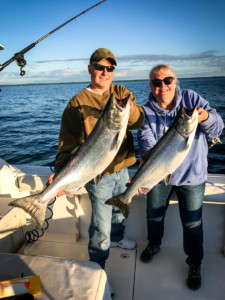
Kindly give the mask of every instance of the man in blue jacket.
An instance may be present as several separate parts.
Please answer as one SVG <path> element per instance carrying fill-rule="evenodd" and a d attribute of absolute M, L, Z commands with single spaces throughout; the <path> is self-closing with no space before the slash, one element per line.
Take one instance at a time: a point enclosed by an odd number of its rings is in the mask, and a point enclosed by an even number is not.
<path fill-rule="evenodd" d="M 196 104 L 198 108 L 198 125 L 193 143 L 189 152 L 185 160 L 175 171 L 171 176 L 167 186 L 163 181 L 156 185 L 147 195 L 147 212 L 148 244 L 146 248 L 142 253 L 140 258 L 142 262 L 150 262 L 155 254 L 159 252 L 164 230 L 164 219 L 171 195 L 175 191 L 178 198 L 180 215 L 183 228 L 183 239 L 184 251 L 187 256 L 186 262 L 189 266 L 187 284 L 190 289 L 196 290 L 201 287 L 201 264 L 203 257 L 203 238 L 202 215 L 202 205 L 207 177 L 207 160 L 208 148 L 207 139 L 212 139 L 217 137 L 223 132 L 224 124 L 222 119 L 215 109 L 211 108 L 208 102 L 195 92 L 191 90 L 181 90 L 178 85 L 178 81 L 172 69 L 167 65 L 158 65 L 151 70 L 150 75 L 150 83 L 151 91 L 148 102 L 143 107 L 146 118 L 144 123 L 138 133 L 138 138 L 140 157 L 148 150 L 154 146 L 165 133 L 171 125 L 182 104 L 187 110 L 191 110 Z"/>

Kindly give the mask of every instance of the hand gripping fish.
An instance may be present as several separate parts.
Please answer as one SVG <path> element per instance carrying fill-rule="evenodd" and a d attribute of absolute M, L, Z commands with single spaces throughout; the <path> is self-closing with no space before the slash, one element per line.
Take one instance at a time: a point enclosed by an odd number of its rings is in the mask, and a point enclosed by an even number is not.
<path fill-rule="evenodd" d="M 113 160 L 119 149 L 124 138 L 127 127 L 129 117 L 130 107 L 129 94 L 125 99 L 119 100 L 112 93 L 104 109 L 95 126 L 85 141 L 73 155 L 70 160 L 55 177 L 53 182 L 40 193 L 17 199 L 9 203 L 9 205 L 22 208 L 34 218 L 38 226 L 42 227 L 45 219 L 46 209 L 49 202 L 60 191 L 64 191 L 66 194 L 73 195 L 88 182 L 94 178 L 98 178 Z"/>
<path fill-rule="evenodd" d="M 105 202 L 106 204 L 115 206 L 119 208 L 126 219 L 129 214 L 132 198 L 137 192 L 139 188 L 142 188 L 144 193 L 146 193 L 164 178 L 167 185 L 171 175 L 180 165 L 186 157 L 192 144 L 198 123 L 198 115 L 196 106 L 191 110 L 186 110 L 182 105 L 179 111 L 171 126 L 164 136 L 158 141 L 156 145 L 145 153 L 143 157 L 143 163 L 134 176 L 131 182 L 128 186 L 125 192 L 110 199 Z"/>

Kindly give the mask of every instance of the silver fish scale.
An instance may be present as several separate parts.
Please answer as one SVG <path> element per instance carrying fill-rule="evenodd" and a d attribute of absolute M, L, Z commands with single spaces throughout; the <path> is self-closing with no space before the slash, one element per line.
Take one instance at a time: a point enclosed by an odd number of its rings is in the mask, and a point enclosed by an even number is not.
<path fill-rule="evenodd" d="M 108 105 L 108 110 L 104 111 L 102 115 L 91 133 L 86 140 L 81 146 L 75 156 L 64 169 L 54 182 L 49 187 L 49 188 L 43 196 L 43 200 L 47 201 L 50 199 L 60 191 L 65 189 L 68 193 L 73 191 L 73 193 L 82 187 L 92 179 L 99 175 L 104 171 L 114 158 L 119 149 L 125 134 L 130 111 L 118 109 L 114 103 L 115 100 L 110 98 L 111 102 L 111 106 Z M 117 122 L 115 122 L 116 111 L 117 111 Z M 119 133 L 118 132 L 118 127 L 120 128 Z M 118 137 L 120 135 L 120 140 Z"/>
<path fill-rule="evenodd" d="M 107 200 L 106 204 L 118 207 L 126 218 L 128 217 L 130 209 L 130 205 L 132 198 L 138 191 L 139 188 L 143 188 L 143 192 L 146 193 L 164 178 L 166 179 L 166 183 L 168 183 L 170 175 L 179 167 L 186 157 L 192 144 L 198 123 L 198 115 L 196 107 L 192 112 L 192 116 L 190 117 L 186 115 L 186 111 L 182 105 L 172 125 L 162 138 L 158 141 L 156 145 L 145 154 L 143 158 L 143 163 L 134 176 L 126 191 L 123 193 Z M 181 132 L 188 133 L 188 136 L 179 134 Z"/>
<path fill-rule="evenodd" d="M 73 156 L 69 162 L 59 173 L 51 185 L 50 185 L 40 193 L 30 196 L 17 199 L 9 203 L 9 205 L 22 208 L 34 218 L 38 226 L 42 227 L 44 221 L 48 202 L 62 190 L 71 195 L 75 193 L 80 188 L 84 186 L 88 182 L 103 172 L 112 161 L 116 155 L 124 138 L 129 117 L 130 107 L 129 101 L 127 101 L 125 109 L 121 109 L 116 103 L 115 97 L 112 93 L 105 107 L 94 128 L 85 141 Z"/>

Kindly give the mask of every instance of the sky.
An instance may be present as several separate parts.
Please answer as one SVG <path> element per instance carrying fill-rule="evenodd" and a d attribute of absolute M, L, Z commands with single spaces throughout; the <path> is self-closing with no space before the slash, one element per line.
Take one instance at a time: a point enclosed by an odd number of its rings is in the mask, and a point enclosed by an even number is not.
<path fill-rule="evenodd" d="M 225 76 L 225 0 L 130 0 L 106 0 L 106 1 L 87 12 L 41 41 L 36 46 L 26 53 L 24 57 L 27 63 L 24 69 L 27 73 L 20 77 L 20 70 L 15 61 L 10 64 L 0 72 L 0 85 L 17 84 L 80 82 L 87 82 L 90 78 L 87 68 L 91 54 L 98 48 L 102 47 L 110 49 L 116 57 L 118 65 L 114 73 L 114 80 L 132 80 L 147 79 L 151 68 L 158 64 L 169 64 L 175 72 L 178 78 Z M 35 42 L 57 27 L 100 1 L 101 0 L 0 0 L 0 44 L 6 48 L 0 51 L 0 64 L 5 63 L 18 52 Z"/>

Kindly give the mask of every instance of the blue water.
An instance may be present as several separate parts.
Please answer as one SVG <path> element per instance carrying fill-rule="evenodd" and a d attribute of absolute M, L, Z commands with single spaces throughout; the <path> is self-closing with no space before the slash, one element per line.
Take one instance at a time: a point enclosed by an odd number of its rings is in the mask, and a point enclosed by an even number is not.
<path fill-rule="evenodd" d="M 71 97 L 85 87 L 88 83 L 79 83 L 77 84 L 62 84 L 19 86 L 2 86 L 0 94 L 0 134 L 0 157 L 9 163 L 14 164 L 20 164 L 39 165 L 43 166 L 50 165 L 54 165 L 55 156 L 57 151 L 58 141 L 58 137 L 62 113 L 66 105 Z M 216 108 L 225 122 L 225 78 L 195 78 L 193 79 L 180 79 L 180 84 L 181 88 L 193 89 L 206 99 L 207 99 L 212 107 Z M 208 173 L 216 173 L 225 174 L 225 139 L 223 139 L 223 144 L 218 144 L 211 148 L 208 158 L 209 164 Z M 137 103 L 141 105 L 146 103 L 149 92 L 149 86 L 148 81 L 128 81 L 126 82 L 119 82 L 127 87 L 133 92 L 137 99 Z M 136 131 L 133 131 L 134 141 L 137 158 L 138 158 Z"/>

